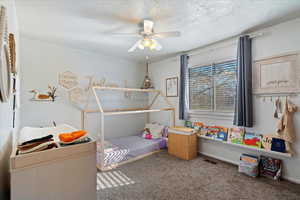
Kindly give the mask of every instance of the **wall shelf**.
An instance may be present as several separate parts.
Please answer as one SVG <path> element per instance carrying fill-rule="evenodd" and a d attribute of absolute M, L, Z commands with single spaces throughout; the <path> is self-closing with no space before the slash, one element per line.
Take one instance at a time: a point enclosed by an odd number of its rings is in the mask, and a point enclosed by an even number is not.
<path fill-rule="evenodd" d="M 290 153 L 284 153 L 268 150 L 260 148 L 253 147 L 245 145 L 230 143 L 226 141 L 217 140 L 210 137 L 204 136 L 199 136 L 198 134 L 198 137 L 203 139 L 210 140 L 217 142 L 218 142 L 229 145 L 250 150 L 258 152 L 260 152 L 276 155 L 278 156 L 291 158 L 292 156 L 292 154 Z"/>
<path fill-rule="evenodd" d="M 55 102 L 55 101 L 48 99 L 37 99 L 31 98 L 30 101 L 41 102 Z"/>
<path fill-rule="evenodd" d="M 115 115 L 130 114 L 148 113 L 153 112 L 169 111 L 171 111 L 175 109 L 173 108 L 164 108 L 160 109 L 154 109 L 138 110 L 127 111 L 113 112 L 104 112 L 104 115 Z"/>

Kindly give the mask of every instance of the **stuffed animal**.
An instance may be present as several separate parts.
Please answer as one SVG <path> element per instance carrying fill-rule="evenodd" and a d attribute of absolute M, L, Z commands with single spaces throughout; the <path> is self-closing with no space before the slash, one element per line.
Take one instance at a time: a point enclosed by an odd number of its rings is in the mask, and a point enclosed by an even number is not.
<path fill-rule="evenodd" d="M 152 139 L 152 135 L 149 129 L 147 128 L 145 128 L 143 134 L 143 138 L 148 139 Z"/>

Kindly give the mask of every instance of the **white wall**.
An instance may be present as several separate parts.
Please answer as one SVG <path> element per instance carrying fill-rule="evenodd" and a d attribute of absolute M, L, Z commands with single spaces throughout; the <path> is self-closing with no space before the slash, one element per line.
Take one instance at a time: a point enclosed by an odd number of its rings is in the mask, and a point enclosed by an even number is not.
<path fill-rule="evenodd" d="M 13 115 L 13 99 L 12 95 L 8 103 L 0 103 L 0 199 L 9 199 L 9 157 L 11 152 L 12 146 L 12 140 L 14 131 L 13 128 L 13 121 L 12 123 Z M 8 22 L 8 31 L 15 34 L 16 43 L 17 59 L 18 64 L 18 35 L 16 17 L 14 1 L 8 1 L 0 0 L 0 4 L 5 6 L 7 8 Z M 18 120 L 18 115 L 17 118 Z"/>
<path fill-rule="evenodd" d="M 57 124 L 66 123 L 78 128 L 80 128 L 80 111 L 69 103 L 67 92 L 63 89 L 59 87 L 58 94 L 58 98 L 56 102 L 36 102 L 28 100 L 33 96 L 28 91 L 34 89 L 46 92 L 48 84 L 58 86 L 58 74 L 68 70 L 82 76 L 94 75 L 99 80 L 105 77 L 108 82 L 119 84 L 124 87 L 124 81 L 128 80 L 128 87 L 140 87 L 146 69 L 136 63 L 114 57 L 108 57 L 96 52 L 90 52 L 83 50 L 70 48 L 61 44 L 57 44 L 33 39 L 22 35 L 20 37 L 22 68 L 21 91 L 21 126 L 51 126 L 54 120 Z M 142 130 L 145 122 L 145 115 L 136 116 L 110 117 L 105 121 L 107 137 L 114 137 L 125 135 L 136 134 Z M 92 136 L 96 137 L 96 132 L 99 127 L 99 114 L 89 114 L 87 118 L 87 128 Z M 94 104 L 92 108 L 96 108 Z"/>
<path fill-rule="evenodd" d="M 299 18 L 259 31 L 265 33 L 264 36 L 253 39 L 253 59 L 256 60 L 263 58 L 294 51 L 300 51 L 300 18 Z M 204 48 L 192 54 L 190 58 L 190 66 L 206 64 L 219 61 L 230 60 L 236 57 L 236 49 L 237 41 L 233 40 L 228 40 Z M 255 124 L 253 128 L 253 131 L 264 134 L 275 133 L 276 121 L 273 117 L 274 106 L 272 102 L 268 101 L 264 102 L 260 99 L 254 97 L 254 114 Z M 162 61 L 151 63 L 150 68 L 150 74 L 156 87 L 165 91 L 165 79 L 169 77 L 178 76 L 179 78 L 179 57 L 174 57 Z M 237 163 L 240 154 L 248 151 L 240 148 L 218 143 L 213 141 L 209 141 L 201 140 L 199 144 L 199 149 L 201 153 L 215 157 L 233 163 Z M 291 158 L 284 159 L 284 176 L 289 180 L 300 183 L 300 172 L 299 168 L 300 164 L 300 113 L 298 112 L 294 117 L 297 134 L 297 140 L 293 146 L 296 151 L 296 155 Z M 232 116 L 223 117 L 217 116 L 213 117 L 205 116 L 193 116 L 193 120 L 203 121 L 208 124 L 215 125 L 232 126 Z M 165 115 L 155 115 L 151 114 L 151 121 L 158 121 L 167 122 L 168 120 Z M 169 98 L 176 106 L 178 113 L 178 98 Z M 300 107 L 300 96 L 291 100 Z M 182 125 L 182 123 L 177 118 L 177 122 Z M 253 151 L 249 151 L 248 153 L 253 153 Z"/>

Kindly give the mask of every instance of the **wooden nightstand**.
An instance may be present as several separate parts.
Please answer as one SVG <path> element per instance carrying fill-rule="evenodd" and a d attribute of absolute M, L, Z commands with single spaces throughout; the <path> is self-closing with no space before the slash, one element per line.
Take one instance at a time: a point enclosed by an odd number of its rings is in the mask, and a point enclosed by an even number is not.
<path fill-rule="evenodd" d="M 197 157 L 197 136 L 193 129 L 182 127 L 173 127 L 169 129 L 168 138 L 168 153 L 177 157 L 185 160 L 189 160 L 193 159 Z"/>

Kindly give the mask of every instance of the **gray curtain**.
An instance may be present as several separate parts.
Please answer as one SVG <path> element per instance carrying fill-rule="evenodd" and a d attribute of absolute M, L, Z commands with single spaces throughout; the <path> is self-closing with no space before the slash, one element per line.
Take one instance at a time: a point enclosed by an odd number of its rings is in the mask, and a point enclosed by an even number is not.
<path fill-rule="evenodd" d="M 182 120 L 187 120 L 188 118 L 188 78 L 188 60 L 189 58 L 187 54 L 184 54 L 180 56 L 180 85 L 179 104 L 179 119 Z"/>
<path fill-rule="evenodd" d="M 235 104 L 234 125 L 238 126 L 249 127 L 253 127 L 253 113 L 252 90 L 252 63 L 251 42 L 251 38 L 248 36 L 244 36 L 239 38 L 238 46 L 237 59 L 237 88 L 236 93 Z"/>

